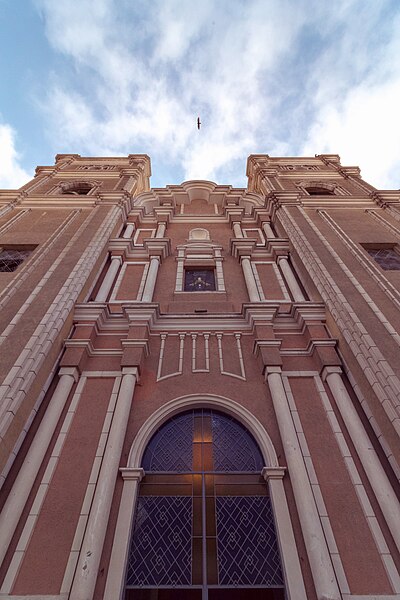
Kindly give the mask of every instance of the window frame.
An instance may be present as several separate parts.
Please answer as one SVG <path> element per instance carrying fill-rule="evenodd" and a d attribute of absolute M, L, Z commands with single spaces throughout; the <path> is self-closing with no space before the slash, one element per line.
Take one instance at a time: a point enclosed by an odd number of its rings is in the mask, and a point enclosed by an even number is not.
<path fill-rule="evenodd" d="M 0 273 L 13 273 L 18 270 L 21 265 L 30 259 L 33 252 L 36 249 L 37 245 L 17 245 L 7 244 L 5 245 L 0 245 Z M 14 252 L 28 253 L 20 259 L 20 262 L 13 269 L 9 270 L 5 270 L 1 269 L 1 264 L 2 260 L 1 255 L 5 252 Z M 19 260 L 17 257 L 15 260 Z"/>

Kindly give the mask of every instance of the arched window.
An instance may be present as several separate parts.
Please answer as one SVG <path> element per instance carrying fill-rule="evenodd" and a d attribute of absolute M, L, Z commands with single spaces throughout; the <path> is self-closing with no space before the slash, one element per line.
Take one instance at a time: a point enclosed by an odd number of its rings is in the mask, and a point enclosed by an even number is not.
<path fill-rule="evenodd" d="M 141 483 L 127 567 L 125 600 L 218 600 L 247 598 L 245 600 L 282 600 L 284 596 L 284 584 L 271 504 L 267 488 L 261 474 L 264 462 L 258 445 L 246 428 L 231 417 L 209 409 L 197 409 L 177 415 L 162 425 L 151 439 L 143 455 L 142 464 L 146 474 Z"/>
<path fill-rule="evenodd" d="M 91 183 L 82 181 L 84 182 L 74 182 L 62 184 L 61 188 L 62 194 L 67 195 L 87 195 L 92 190 L 93 186 Z"/>
<path fill-rule="evenodd" d="M 334 195 L 334 193 L 332 190 L 322 187 L 318 187 L 314 186 L 312 187 L 306 187 L 305 189 L 309 195 Z"/>

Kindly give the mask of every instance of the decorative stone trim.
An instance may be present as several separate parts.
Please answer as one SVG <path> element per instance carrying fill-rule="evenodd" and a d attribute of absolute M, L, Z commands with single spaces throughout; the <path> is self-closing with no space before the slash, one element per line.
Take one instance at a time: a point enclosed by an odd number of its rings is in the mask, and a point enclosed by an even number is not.
<path fill-rule="evenodd" d="M 294 401 L 287 381 L 283 380 L 280 366 L 266 366 L 265 377 L 271 396 L 288 467 L 290 473 L 292 486 L 305 544 L 316 591 L 318 598 L 328 598 L 332 600 L 340 600 L 341 596 L 339 589 L 349 591 L 340 559 L 338 552 L 334 553 L 328 542 L 333 539 L 333 535 L 326 540 L 327 525 L 331 523 L 324 523 L 320 519 L 320 512 L 319 497 L 315 493 L 314 484 L 318 485 L 311 460 L 306 460 L 303 454 L 302 442 L 304 438 L 300 439 L 299 432 L 300 421 L 292 413 Z M 337 556 L 339 560 L 335 562 Z"/>
<path fill-rule="evenodd" d="M 77 372 L 75 368 L 69 369 L 60 373 L 60 378 L 49 405 L 35 437 L 0 514 L 0 537 L 2 541 L 0 548 L 0 565 L 2 563 L 41 465 L 72 388 L 77 379 Z M 43 501 L 47 492 L 47 488 L 57 463 L 60 451 L 79 402 L 85 381 L 81 379 L 77 386 L 55 446 L 42 479 L 42 484 L 37 493 L 36 500 L 31 509 L 30 519 L 26 521 L 25 527 L 2 585 L 1 592 L 6 593 L 11 592 L 12 586 L 22 560 Z"/>
<path fill-rule="evenodd" d="M 370 275 L 380 288 L 396 306 L 400 310 L 400 293 L 384 274 L 376 265 L 373 261 L 367 258 L 365 254 L 361 249 L 359 244 L 355 244 L 351 239 L 327 212 L 323 210 L 317 210 L 317 212 L 336 234 L 342 242 L 349 250 L 351 253 Z M 374 211 L 367 209 L 366 212 L 382 223 L 390 224 Z M 391 231 L 400 237 L 400 231 L 391 225 Z M 400 343 L 400 335 L 399 337 L 399 345 Z"/>
<path fill-rule="evenodd" d="M 311 246 L 305 235 L 300 232 L 297 224 L 286 208 L 282 207 L 280 214 L 280 220 L 288 233 L 297 252 L 314 281 L 317 288 L 332 315 L 337 321 L 350 348 L 393 425 L 400 436 L 400 417 L 398 413 L 400 402 L 400 382 L 368 333 L 358 317 L 334 281 L 318 256 Z"/>
<path fill-rule="evenodd" d="M 80 209 L 74 209 L 65 219 L 50 237 L 48 241 L 40 247 L 40 252 L 34 253 L 27 263 L 23 265 L 16 275 L 16 278 L 3 289 L 0 294 L 0 308 L 4 307 L 17 291 L 23 283 L 37 268 L 61 236 L 75 219 L 81 211 Z M 29 298 L 33 297 L 37 294 L 36 290 L 43 286 L 71 248 L 92 218 L 89 217 L 88 220 L 83 223 L 78 230 L 69 241 L 64 249 L 58 256 L 49 269 L 46 274 L 35 288 L 26 302 L 29 302 Z"/>
<path fill-rule="evenodd" d="M 380 526 L 368 497 L 364 486 L 358 472 L 357 467 L 352 456 L 342 432 L 341 428 L 334 412 L 327 393 L 320 377 L 315 375 L 314 380 L 330 426 L 334 437 L 338 446 L 345 465 L 359 501 L 360 505 L 386 572 L 394 591 L 400 592 L 400 578 L 391 554 L 385 540 Z M 341 368 L 330 367 L 324 369 L 322 379 L 326 378 L 329 374 L 336 373 L 340 374 Z"/>
<path fill-rule="evenodd" d="M 120 206 L 115 206 L 105 218 L 73 269 L 28 342 L 0 388 L 0 398 L 2 402 L 2 418 L 0 422 L 0 436 L 4 436 L 13 419 L 15 414 L 23 400 L 35 378 L 37 373 L 51 349 L 53 342 L 59 334 L 60 329 L 72 310 L 78 297 L 106 243 L 120 217 Z"/>
<path fill-rule="evenodd" d="M 88 482 L 77 525 L 61 587 L 61 593 L 68 594 L 70 590 L 74 573 L 79 556 L 79 553 L 88 519 L 91 505 L 94 495 L 107 442 L 114 413 L 122 377 L 120 371 L 116 376 L 100 435 L 96 452 Z"/>

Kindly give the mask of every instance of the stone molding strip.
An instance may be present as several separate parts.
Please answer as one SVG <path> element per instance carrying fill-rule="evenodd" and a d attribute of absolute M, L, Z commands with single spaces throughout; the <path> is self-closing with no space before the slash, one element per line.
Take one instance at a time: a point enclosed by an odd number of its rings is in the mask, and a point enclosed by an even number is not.
<path fill-rule="evenodd" d="M 366 209 L 366 211 L 369 215 L 375 219 L 382 225 L 386 228 L 393 234 L 400 237 L 400 231 L 397 227 L 393 225 L 383 217 L 380 213 L 382 211 Z M 396 217 L 398 217 L 397 212 L 392 210 L 390 212 L 394 212 L 396 213 Z"/>
<path fill-rule="evenodd" d="M 24 209 L 20 210 L 17 214 L 12 217 L 5 223 L 0 227 L 0 234 L 3 234 L 7 232 L 11 227 L 31 210 L 29 207 L 28 209 Z M 0 216 L 2 216 L 1 213 Z"/>
<path fill-rule="evenodd" d="M 56 359 L 47 379 L 30 413 L 18 438 L 0 475 L 0 491 L 15 460 L 32 423 L 38 412 L 44 398 L 57 371 L 59 363 L 63 350 L 61 351 Z"/>
<path fill-rule="evenodd" d="M 339 423 L 323 383 L 319 376 L 315 376 L 314 381 L 328 421 L 350 478 L 366 521 L 368 525 L 388 578 L 392 586 L 393 592 L 400 592 L 400 580 L 398 571 L 396 567 L 380 526 L 361 479 L 355 462 L 344 437 Z"/>
<path fill-rule="evenodd" d="M 87 225 L 86 219 L 85 221 L 70 240 L 54 262 L 52 264 L 23 304 L 18 310 L 9 324 L 0 335 L 0 347 L 13 330 L 25 313 L 30 307 L 49 280 L 59 265 L 73 246 Z M 60 227 L 56 237 L 55 237 L 42 253 L 38 256 L 38 260 L 32 265 L 29 271 L 31 272 L 45 256 L 61 235 L 68 227 L 77 216 L 80 211 L 76 209 L 64 222 L 62 227 Z M 8 301 L 14 291 L 7 296 Z"/>
<path fill-rule="evenodd" d="M 17 275 L 1 292 L 0 308 L 4 307 L 5 305 L 16 292 L 28 276 L 32 274 L 48 253 L 59 238 L 69 226 L 79 213 L 80 209 L 76 210 L 73 210 L 53 233 L 50 237 L 48 241 L 44 243 L 39 252 L 34 255 L 21 269 Z"/>
<path fill-rule="evenodd" d="M 391 324 L 357 279 L 337 253 L 323 236 L 318 228 L 313 221 L 309 218 L 304 209 L 300 209 L 305 219 L 331 255 L 335 261 L 340 267 L 368 305 L 396 343 L 400 346 L 400 336 L 396 330 Z"/>
<path fill-rule="evenodd" d="M 67 279 L 10 371 L 0 388 L 0 399 L 2 403 L 2 410 L 0 424 L 0 438 L 4 436 L 25 396 L 28 392 L 66 319 L 72 310 L 84 285 L 101 253 L 104 249 L 113 230 L 121 214 L 122 206 L 114 206 L 110 213 L 105 216 L 102 223 L 90 241 Z"/>
<path fill-rule="evenodd" d="M 75 532 L 60 592 L 68 594 L 70 590 L 79 555 L 81 545 L 89 516 L 90 509 L 93 499 L 108 438 L 115 409 L 122 378 L 121 372 L 116 375 L 111 394 L 97 448 L 86 490 Z"/>
<path fill-rule="evenodd" d="M 399 414 L 400 396 L 400 382 L 366 330 L 355 312 L 331 277 L 317 254 L 314 250 L 304 234 L 300 233 L 297 224 L 286 207 L 282 207 L 279 211 L 279 217 L 283 225 L 290 235 L 293 245 L 313 280 L 321 296 L 334 318 L 339 324 L 343 332 L 344 337 L 386 413 L 395 430 L 400 436 L 400 418 Z"/>
<path fill-rule="evenodd" d="M 282 380 L 299 445 L 318 513 L 324 534 L 341 594 L 346 593 L 351 593 L 341 558 L 335 539 L 333 531 L 313 463 L 311 455 L 302 426 L 293 394 L 291 389 L 290 382 L 288 377 L 282 376 Z M 305 374 L 300 372 L 300 376 Z"/>
<path fill-rule="evenodd" d="M 86 382 L 85 378 L 81 377 L 77 385 L 73 396 L 48 462 L 48 463 L 29 513 L 9 567 L 1 587 L 0 592 L 5 593 L 11 593 L 17 576 L 39 516 L 60 457 L 72 423 L 76 414 Z"/>
<path fill-rule="evenodd" d="M 353 375 L 347 366 L 346 362 L 339 349 L 337 349 L 339 355 L 342 363 L 342 367 L 347 377 L 368 420 L 390 464 L 398 480 L 400 481 L 400 466 L 392 452 L 392 451 L 383 434 L 358 384 Z"/>
<path fill-rule="evenodd" d="M 388 297 L 399 310 L 400 308 L 400 293 L 391 283 L 374 262 L 367 260 L 364 253 L 360 249 L 359 245 L 354 243 L 344 231 L 326 211 L 322 210 L 318 210 L 317 213 L 322 217 L 352 254 L 370 275 L 380 288 Z M 374 214 L 368 210 L 366 212 L 370 214 Z"/>

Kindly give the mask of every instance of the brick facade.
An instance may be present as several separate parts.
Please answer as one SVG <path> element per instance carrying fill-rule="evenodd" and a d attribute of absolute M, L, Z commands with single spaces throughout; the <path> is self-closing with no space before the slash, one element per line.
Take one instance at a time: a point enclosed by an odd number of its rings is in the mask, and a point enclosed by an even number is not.
<path fill-rule="evenodd" d="M 361 179 L 358 167 L 342 167 L 338 155 L 286 158 L 253 155 L 247 160 L 248 189 L 240 189 L 205 181 L 192 181 L 151 190 L 149 157 L 141 154 L 120 158 L 84 157 L 58 154 L 54 166 L 38 167 L 36 177 L 19 190 L 0 190 L 0 250 L 29 248 L 32 252 L 13 272 L 0 272 L 0 566 L 0 598 L 37 598 L 82 600 L 123 598 L 125 563 L 142 471 L 141 456 L 153 433 L 172 416 L 191 408 L 210 408 L 230 415 L 248 429 L 261 449 L 265 463 L 263 474 L 272 501 L 287 599 L 384 599 L 400 597 L 400 511 L 399 507 L 400 421 L 400 269 L 383 269 L 369 249 L 400 249 L 400 191 L 378 191 Z M 188 272 L 200 282 L 191 290 L 184 277 Z M 212 272 L 212 286 L 201 278 Z M 265 589 L 265 599 L 280 597 Z"/>

